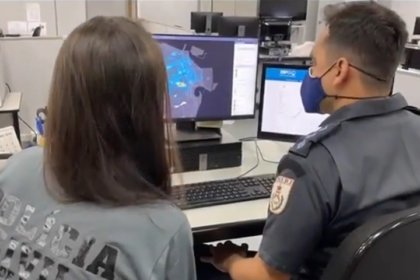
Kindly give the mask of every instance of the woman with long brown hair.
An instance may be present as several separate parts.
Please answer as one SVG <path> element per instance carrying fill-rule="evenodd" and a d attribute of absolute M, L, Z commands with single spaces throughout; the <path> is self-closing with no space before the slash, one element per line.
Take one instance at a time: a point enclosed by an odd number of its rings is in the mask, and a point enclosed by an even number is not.
<path fill-rule="evenodd" d="M 0 251 L 4 257 L 0 269 L 4 276 L 19 274 L 23 278 L 67 279 L 194 280 L 195 274 L 191 229 L 185 215 L 170 202 L 171 184 L 171 169 L 177 161 L 167 124 L 168 108 L 167 76 L 162 54 L 158 45 L 140 23 L 121 17 L 96 17 L 80 25 L 64 41 L 56 61 L 48 104 L 48 120 L 46 124 L 45 148 L 31 148 L 12 157 L 0 174 L 1 203 L 0 208 Z"/>

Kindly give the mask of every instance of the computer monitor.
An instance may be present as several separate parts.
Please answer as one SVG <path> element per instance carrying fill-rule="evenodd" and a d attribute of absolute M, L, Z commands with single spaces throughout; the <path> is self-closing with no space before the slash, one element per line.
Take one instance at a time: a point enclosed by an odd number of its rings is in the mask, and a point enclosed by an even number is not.
<path fill-rule="evenodd" d="M 413 35 L 420 35 L 420 17 L 416 17 L 414 28 L 413 33 Z"/>
<path fill-rule="evenodd" d="M 223 16 L 223 12 L 191 12 L 190 21 L 190 26 L 191 30 L 195 30 L 196 33 L 205 33 L 209 34 L 218 32 L 218 27 L 220 18 Z"/>
<path fill-rule="evenodd" d="M 303 106 L 300 95 L 300 89 L 302 81 L 308 72 L 309 66 L 305 65 L 265 64 L 263 66 L 262 81 L 260 97 L 261 98 L 258 128 L 258 138 L 283 141 L 295 141 L 301 137 L 317 130 L 319 125 L 329 116 L 325 114 L 306 113 Z"/>
<path fill-rule="evenodd" d="M 259 17 L 255 17 L 249 16 L 250 17 L 234 16 L 222 16 L 219 21 L 219 29 L 218 27 L 219 36 L 242 37 L 248 37 L 259 38 Z"/>
<path fill-rule="evenodd" d="M 253 118 L 255 114 L 256 81 L 258 62 L 258 38 L 237 38 L 213 36 L 181 35 L 153 35 L 159 43 L 162 49 L 167 69 L 172 118 L 176 121 L 209 121 Z"/>
<path fill-rule="evenodd" d="M 296 21 L 302 20 L 306 20 L 308 0 L 259 0 L 259 16 L 265 18 L 290 18 Z"/>

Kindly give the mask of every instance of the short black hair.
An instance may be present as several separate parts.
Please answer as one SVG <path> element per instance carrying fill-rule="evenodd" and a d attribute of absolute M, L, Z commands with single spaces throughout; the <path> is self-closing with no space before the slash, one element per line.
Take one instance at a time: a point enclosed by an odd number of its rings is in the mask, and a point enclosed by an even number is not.
<path fill-rule="evenodd" d="M 327 39 L 327 44 L 339 52 L 342 51 L 346 52 L 350 55 L 351 63 L 365 71 L 379 78 L 384 79 L 390 82 L 384 84 L 391 84 L 397 68 L 401 61 L 408 38 L 408 34 L 404 20 L 394 11 L 373 1 L 354 1 L 344 3 L 329 5 L 324 10 L 325 19 L 329 34 Z M 373 81 L 375 79 L 371 79 L 366 76 L 367 80 Z"/>

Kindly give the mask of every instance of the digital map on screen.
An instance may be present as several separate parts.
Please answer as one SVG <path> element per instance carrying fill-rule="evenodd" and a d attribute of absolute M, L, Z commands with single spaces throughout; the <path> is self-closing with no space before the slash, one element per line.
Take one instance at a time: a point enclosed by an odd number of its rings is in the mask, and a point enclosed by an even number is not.
<path fill-rule="evenodd" d="M 218 85 L 214 83 L 213 68 L 204 68 L 199 65 L 206 61 L 206 51 L 196 46 L 183 43 L 179 46 L 161 42 L 161 46 L 163 53 L 167 70 L 169 91 L 171 102 L 172 118 L 196 118 L 200 106 L 204 92 L 212 92 Z M 209 63 L 203 63 L 209 65 Z"/>

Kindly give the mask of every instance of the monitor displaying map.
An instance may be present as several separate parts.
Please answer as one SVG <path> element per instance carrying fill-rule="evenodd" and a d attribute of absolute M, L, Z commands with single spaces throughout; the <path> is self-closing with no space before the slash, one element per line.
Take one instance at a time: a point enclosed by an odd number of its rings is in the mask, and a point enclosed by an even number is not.
<path fill-rule="evenodd" d="M 255 103 L 258 48 L 258 39 L 218 37 L 214 36 L 180 35 L 154 35 L 155 39 L 159 42 L 165 61 L 168 77 L 168 86 L 171 104 L 171 114 L 173 119 L 204 120 L 216 120 L 240 118 L 254 115 Z"/>

